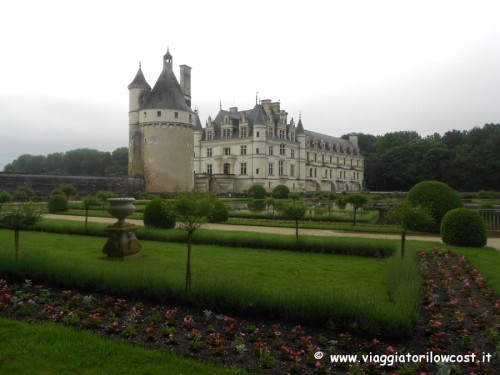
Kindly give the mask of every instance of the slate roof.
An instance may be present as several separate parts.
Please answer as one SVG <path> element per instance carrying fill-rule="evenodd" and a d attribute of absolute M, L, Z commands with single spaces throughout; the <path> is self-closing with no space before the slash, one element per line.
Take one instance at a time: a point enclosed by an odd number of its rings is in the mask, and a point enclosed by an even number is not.
<path fill-rule="evenodd" d="M 139 67 L 138 71 L 133 81 L 128 85 L 128 89 L 140 88 L 144 88 L 150 90 L 152 90 L 150 86 L 147 82 L 143 74 L 141 67 Z"/>
<path fill-rule="evenodd" d="M 141 109 L 175 109 L 193 112 L 191 108 L 187 103 L 179 83 L 172 69 L 172 58 L 168 50 L 167 53 L 164 57 L 164 62 L 163 69 L 146 102 L 142 105 Z"/>

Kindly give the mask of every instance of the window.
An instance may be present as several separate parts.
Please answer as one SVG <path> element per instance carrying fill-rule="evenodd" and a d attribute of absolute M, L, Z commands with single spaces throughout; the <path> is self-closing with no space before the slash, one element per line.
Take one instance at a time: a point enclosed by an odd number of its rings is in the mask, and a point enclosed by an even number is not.
<path fill-rule="evenodd" d="M 268 166 L 268 174 L 269 176 L 273 176 L 274 174 L 274 165 L 273 163 L 269 163 Z"/>
<path fill-rule="evenodd" d="M 245 145 L 241 145 L 240 147 L 241 155 L 247 155 L 247 146 Z"/>
<path fill-rule="evenodd" d="M 212 157 L 212 148 L 208 148 L 206 149 L 207 153 L 207 157 Z"/>
<path fill-rule="evenodd" d="M 274 136 L 274 131 L 273 127 L 269 127 L 268 130 L 268 136 L 269 138 L 273 138 Z"/>
<path fill-rule="evenodd" d="M 280 129 L 279 132 L 279 139 L 280 139 L 284 140 L 285 138 L 285 130 Z"/>
<path fill-rule="evenodd" d="M 176 112 L 175 111 L 174 116 L 176 119 L 180 117 L 179 116 L 178 112 Z"/>
<path fill-rule="evenodd" d="M 257 168 L 256 171 L 256 175 L 260 174 L 259 173 L 259 168 Z"/>
<path fill-rule="evenodd" d="M 322 155 L 322 163 L 326 162 L 325 161 L 325 157 L 326 156 Z"/>
<path fill-rule="evenodd" d="M 284 156 L 285 154 L 285 144 L 280 144 L 280 155 Z"/>
<path fill-rule="evenodd" d="M 240 174 L 242 175 L 246 175 L 247 173 L 247 163 L 241 163 L 240 166 Z"/>
<path fill-rule="evenodd" d="M 208 140 L 212 140 L 213 138 L 213 130 L 207 130 L 206 135 L 206 139 Z"/>
<path fill-rule="evenodd" d="M 223 171 L 224 171 L 223 173 L 227 175 L 228 174 L 230 174 L 230 165 L 229 163 L 225 163 L 223 167 Z"/>
<path fill-rule="evenodd" d="M 240 128 L 240 137 L 247 137 L 248 135 L 248 127 L 245 126 Z"/>
<path fill-rule="evenodd" d="M 309 161 L 309 152 L 307 152 L 306 155 L 307 161 Z"/>
<path fill-rule="evenodd" d="M 256 133 L 256 137 L 259 138 L 259 134 L 260 134 L 258 130 Z"/>
<path fill-rule="evenodd" d="M 223 149 L 223 153 L 224 155 L 228 155 L 232 154 L 230 152 L 230 148 L 228 147 Z"/>
<path fill-rule="evenodd" d="M 227 139 L 231 138 L 231 129 L 223 129 L 222 137 L 223 139 Z"/>
<path fill-rule="evenodd" d="M 272 156 L 273 156 L 273 146 L 269 146 L 269 155 Z"/>
<path fill-rule="evenodd" d="M 294 157 L 295 159 L 295 150 L 293 149 L 291 149 L 290 157 L 293 159 Z"/>
<path fill-rule="evenodd" d="M 284 161 L 282 160 L 281 159 L 278 163 L 278 172 L 279 176 L 285 175 L 284 174 Z"/>
<path fill-rule="evenodd" d="M 192 120 L 192 116 L 190 113 L 189 118 L 189 122 L 193 121 Z"/>
<path fill-rule="evenodd" d="M 295 165 L 290 165 L 290 175 L 293 177 L 295 177 Z"/>
<path fill-rule="evenodd" d="M 212 164 L 207 164 L 207 174 L 212 175 L 213 172 L 212 168 Z"/>
<path fill-rule="evenodd" d="M 160 117 L 161 115 L 161 111 L 157 111 L 157 117 Z"/>
<path fill-rule="evenodd" d="M 259 154 L 259 148 L 256 148 L 256 154 Z"/>
<path fill-rule="evenodd" d="M 147 116 L 147 112 L 143 112 L 143 117 L 146 118 Z"/>
<path fill-rule="evenodd" d="M 293 142 L 295 142 L 295 134 L 294 132 L 290 132 L 290 140 Z"/>

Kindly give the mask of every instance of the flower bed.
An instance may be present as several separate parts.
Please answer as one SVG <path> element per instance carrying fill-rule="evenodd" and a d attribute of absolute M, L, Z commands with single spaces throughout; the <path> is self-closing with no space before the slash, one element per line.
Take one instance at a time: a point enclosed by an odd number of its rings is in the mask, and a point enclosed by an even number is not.
<path fill-rule="evenodd" d="M 19 282 L 6 278 L 0 279 L 0 315 L 32 322 L 49 321 L 91 331 L 103 336 L 119 339 L 153 348 L 172 350 L 184 356 L 213 360 L 259 372 L 273 374 L 297 373 L 304 374 L 324 373 L 379 374 L 425 374 L 446 373 L 489 374 L 500 373 L 498 353 L 495 354 L 498 337 L 500 302 L 487 288 L 483 278 L 462 256 L 451 252 L 434 249 L 428 252 L 419 251 L 423 277 L 423 298 L 421 308 L 421 318 L 412 337 L 402 340 L 389 340 L 382 337 L 363 337 L 355 323 L 347 329 L 338 330 L 330 325 L 322 329 L 291 324 L 280 321 L 271 321 L 179 306 L 158 305 L 145 301 L 132 301 L 114 296 L 70 290 L 62 290 L 29 281 Z M 469 360 L 465 363 L 436 364 L 432 359 L 441 354 L 459 355 Z M 426 360 L 412 361 L 419 355 L 427 356 Z M 354 354 L 359 362 L 352 361 Z"/>

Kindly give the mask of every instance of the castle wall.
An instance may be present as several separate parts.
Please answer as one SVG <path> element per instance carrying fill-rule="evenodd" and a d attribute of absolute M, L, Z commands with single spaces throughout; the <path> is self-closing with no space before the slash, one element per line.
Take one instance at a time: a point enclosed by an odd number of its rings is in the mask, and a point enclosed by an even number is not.
<path fill-rule="evenodd" d="M 70 184 L 74 186 L 78 192 L 80 196 L 84 196 L 97 193 L 99 191 L 111 191 L 123 197 L 128 196 L 132 196 L 137 192 L 142 191 L 142 179 L 127 177 L 111 177 L 89 176 L 70 176 L 48 175 L 6 173 L 0 172 L 0 191 L 4 191 L 13 194 L 18 187 L 25 185 L 33 189 L 39 200 L 46 200 L 54 190 L 64 185 Z"/>

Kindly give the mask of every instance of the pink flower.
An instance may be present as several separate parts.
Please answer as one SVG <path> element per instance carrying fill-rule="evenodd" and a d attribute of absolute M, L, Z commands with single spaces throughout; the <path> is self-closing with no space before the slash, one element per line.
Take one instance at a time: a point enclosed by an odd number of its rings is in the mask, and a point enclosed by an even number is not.
<path fill-rule="evenodd" d="M 381 342 L 375 338 L 373 340 L 372 338 L 372 344 L 374 345 L 376 345 Z"/>
<path fill-rule="evenodd" d="M 389 354 L 393 354 L 395 353 L 395 349 L 391 346 L 389 345 L 386 349 L 386 353 Z"/>

